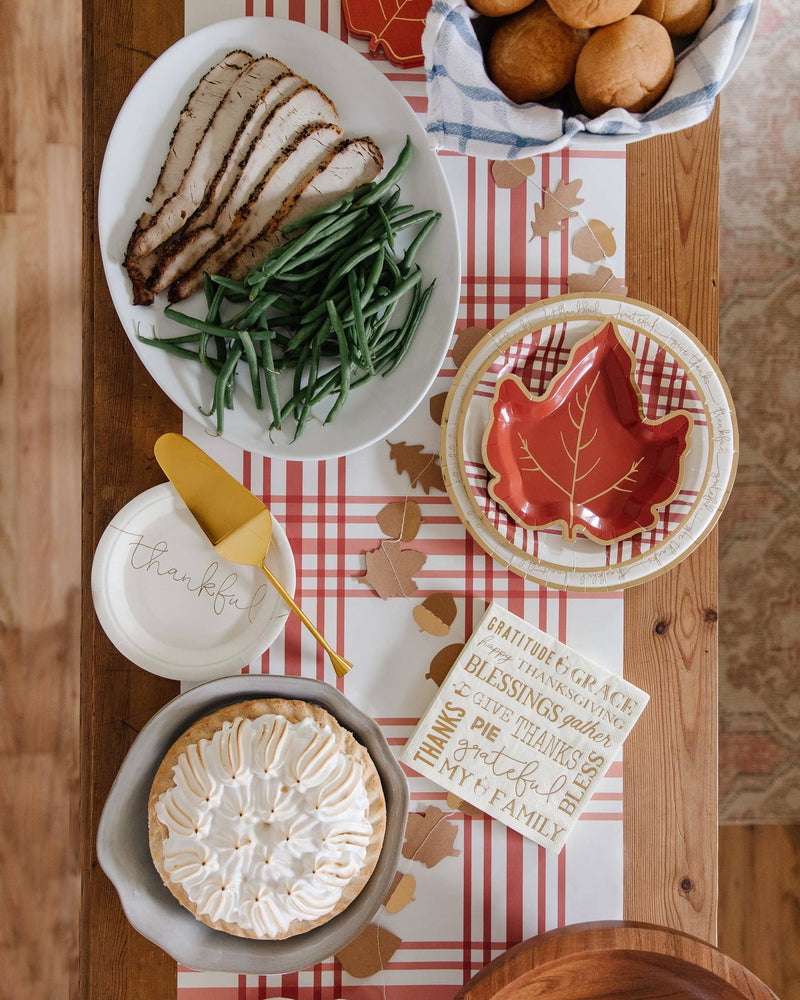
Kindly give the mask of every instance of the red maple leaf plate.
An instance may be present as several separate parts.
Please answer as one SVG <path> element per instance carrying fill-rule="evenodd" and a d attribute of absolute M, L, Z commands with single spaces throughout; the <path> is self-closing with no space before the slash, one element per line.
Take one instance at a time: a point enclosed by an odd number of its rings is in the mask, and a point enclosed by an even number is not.
<path fill-rule="evenodd" d="M 607 294 L 569 294 L 532 303 L 492 328 L 463 359 L 452 359 L 452 381 L 443 413 L 440 450 L 443 479 L 457 514 L 477 543 L 493 558 L 527 580 L 572 591 L 608 591 L 628 587 L 657 576 L 690 553 L 712 530 L 730 494 L 738 460 L 738 434 L 731 396 L 714 360 L 690 332 L 660 310 L 628 298 Z M 631 416 L 636 437 L 677 433 L 686 428 L 686 446 L 677 473 L 664 475 L 654 517 L 643 501 L 655 487 L 632 493 L 641 508 L 638 514 L 620 506 L 620 497 L 611 496 L 612 506 L 643 526 L 626 536 L 615 526 L 612 542 L 593 540 L 583 529 L 570 532 L 565 493 L 544 477 L 542 482 L 531 481 L 533 496 L 526 497 L 521 477 L 508 491 L 518 499 L 518 518 L 499 500 L 505 491 L 496 482 L 497 499 L 488 488 L 494 477 L 486 465 L 483 447 L 492 418 L 499 381 L 508 380 L 503 393 L 516 391 L 521 415 L 536 407 L 556 407 L 568 389 L 559 387 L 573 366 L 576 385 L 593 367 L 576 359 L 581 341 L 589 357 L 588 339 L 611 321 L 627 351 L 611 337 L 595 345 L 597 358 L 604 352 L 602 391 L 623 393 L 609 408 L 614 416 L 597 419 L 605 432 L 621 435 L 626 450 L 625 431 L 617 426 L 624 408 Z M 593 458 L 575 472 L 576 480 L 598 462 L 593 474 L 617 469 L 616 443 L 594 454 L 599 434 L 580 455 Z M 594 496 L 627 475 L 635 457 L 612 476 L 579 498 L 586 509 L 598 506 Z M 542 435 L 525 437 L 534 462 L 550 462 L 553 456 L 540 451 Z M 558 418 L 547 433 L 561 450 L 559 463 L 566 459 Z M 571 476 L 564 482 L 562 468 L 544 467 L 560 485 L 571 491 Z M 532 512 L 546 492 L 555 509 Z M 660 457 L 672 468 L 675 459 L 664 446 Z M 520 465 L 511 454 L 508 466 Z M 510 375 L 525 388 L 520 392 Z"/>
<path fill-rule="evenodd" d="M 579 532 L 598 544 L 609 545 L 657 526 L 660 512 L 680 492 L 684 459 L 689 447 L 694 418 L 683 409 L 653 420 L 644 416 L 642 395 L 635 378 L 636 359 L 620 335 L 616 323 L 610 320 L 574 345 L 566 363 L 541 396 L 531 393 L 516 374 L 507 374 L 498 379 L 490 407 L 490 419 L 482 443 L 483 459 L 491 475 L 487 492 L 518 523 L 531 531 L 560 525 L 565 541 L 575 541 Z"/>

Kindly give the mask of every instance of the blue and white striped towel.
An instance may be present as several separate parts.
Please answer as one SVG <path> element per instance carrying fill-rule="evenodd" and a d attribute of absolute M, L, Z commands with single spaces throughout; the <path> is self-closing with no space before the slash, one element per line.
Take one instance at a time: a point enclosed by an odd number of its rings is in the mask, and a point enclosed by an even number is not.
<path fill-rule="evenodd" d="M 581 115 L 566 117 L 562 111 L 535 104 L 517 105 L 507 99 L 488 77 L 472 21 L 479 15 L 463 0 L 434 0 L 427 19 L 422 41 L 425 58 L 428 100 L 427 128 L 432 146 L 492 159 L 515 159 L 560 149 L 579 133 L 642 138 L 689 127 L 709 117 L 715 98 L 741 60 L 755 26 L 760 0 L 716 0 L 715 7 L 694 41 L 676 57 L 675 76 L 663 98 L 649 111 L 640 115 L 614 109 L 593 120 Z"/>

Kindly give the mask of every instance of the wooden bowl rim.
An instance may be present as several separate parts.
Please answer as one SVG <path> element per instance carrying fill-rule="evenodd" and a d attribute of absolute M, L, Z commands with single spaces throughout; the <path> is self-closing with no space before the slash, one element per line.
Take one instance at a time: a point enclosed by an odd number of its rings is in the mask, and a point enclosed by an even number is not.
<path fill-rule="evenodd" d="M 588 956 L 597 951 L 650 954 L 677 959 L 717 976 L 722 982 L 737 989 L 747 988 L 753 1000 L 779 1000 L 775 993 L 750 971 L 709 943 L 682 931 L 640 921 L 598 921 L 569 925 L 527 939 L 496 958 L 464 985 L 454 1000 L 471 1000 L 474 988 L 504 969 L 504 983 L 498 984 L 491 996 L 534 971 L 577 955 Z M 520 965 L 509 978 L 507 966 Z"/>

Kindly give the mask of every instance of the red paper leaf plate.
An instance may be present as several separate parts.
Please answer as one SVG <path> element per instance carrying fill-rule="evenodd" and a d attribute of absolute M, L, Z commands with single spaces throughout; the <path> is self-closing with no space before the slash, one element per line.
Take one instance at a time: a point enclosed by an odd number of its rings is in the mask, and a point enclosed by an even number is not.
<path fill-rule="evenodd" d="M 679 409 L 656 421 L 644 418 L 641 394 L 634 378 L 635 359 L 611 320 L 575 345 L 567 362 L 542 396 L 532 396 L 514 374 L 498 379 L 483 444 L 483 458 L 491 476 L 488 491 L 516 522 L 531 530 L 560 524 L 565 541 L 575 541 L 578 533 L 606 546 L 657 525 L 660 511 L 680 490 L 684 457 L 688 451 L 693 422 L 690 414 Z"/>
<path fill-rule="evenodd" d="M 409 68 L 424 65 L 421 42 L 426 16 L 432 0 L 343 0 L 343 11 L 348 29 L 352 34 L 369 39 L 369 49 L 375 53 L 380 47 L 389 61 L 398 66 Z"/>

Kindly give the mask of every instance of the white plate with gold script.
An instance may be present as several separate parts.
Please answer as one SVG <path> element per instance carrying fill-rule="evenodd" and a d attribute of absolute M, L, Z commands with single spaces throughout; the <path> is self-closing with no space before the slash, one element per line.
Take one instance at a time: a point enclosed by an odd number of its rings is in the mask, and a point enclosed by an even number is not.
<path fill-rule="evenodd" d="M 95 552 L 91 580 L 94 605 L 100 624 L 116 648 L 131 661 L 154 674 L 184 681 L 198 682 L 236 673 L 263 653 L 279 635 L 289 614 L 285 604 L 258 568 L 230 563 L 216 552 L 170 483 L 164 483 L 144 492 L 121 509 L 105 530 Z M 295 590 L 295 569 L 291 549 L 282 527 L 273 519 L 272 537 L 266 563 L 291 595 Z"/>

